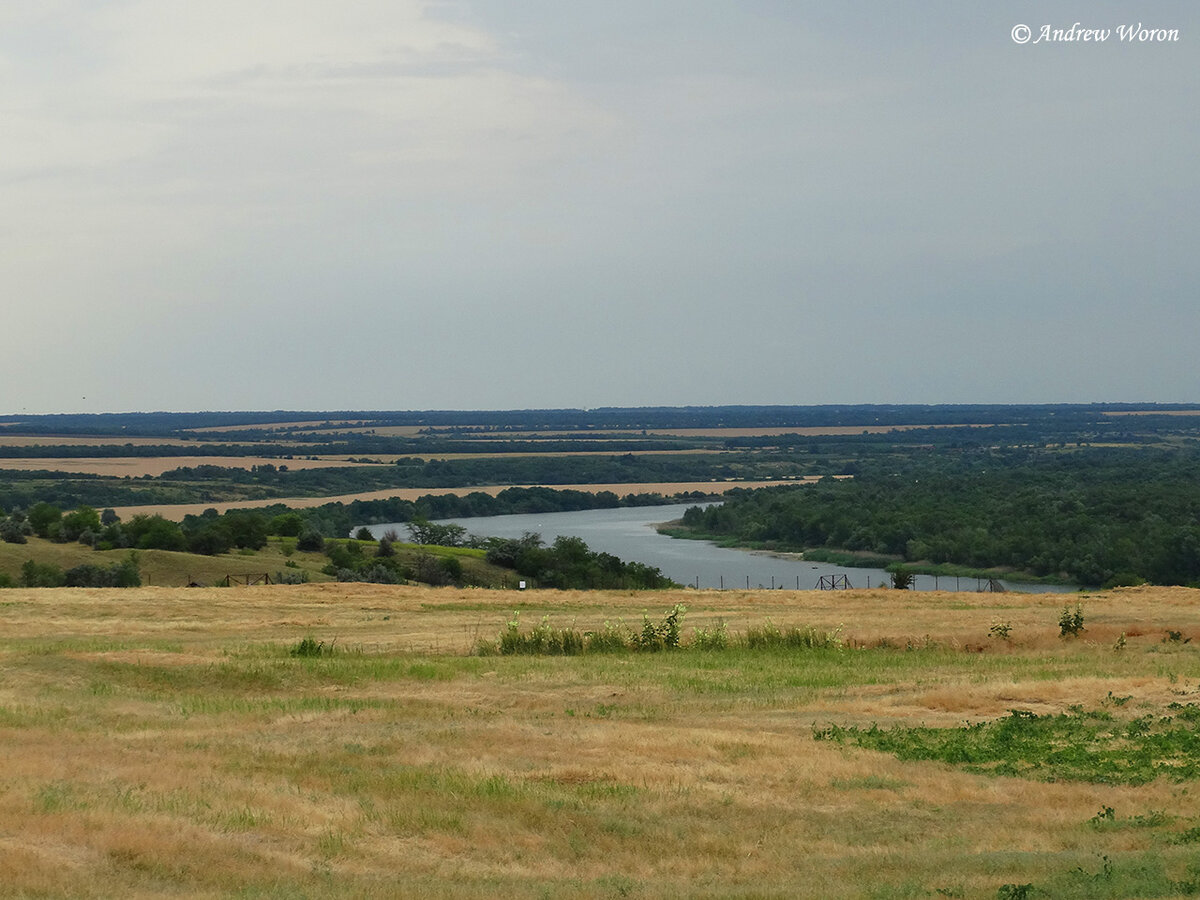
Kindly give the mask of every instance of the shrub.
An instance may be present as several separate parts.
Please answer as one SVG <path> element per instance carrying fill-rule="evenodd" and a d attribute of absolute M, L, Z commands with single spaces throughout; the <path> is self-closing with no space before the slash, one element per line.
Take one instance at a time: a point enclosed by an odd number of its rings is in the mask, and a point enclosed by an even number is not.
<path fill-rule="evenodd" d="M 108 567 L 103 567 L 87 564 L 74 567 L 66 572 L 64 576 L 66 586 L 86 587 L 136 587 L 141 585 L 140 571 L 136 554 L 131 553 L 126 560 Z"/>
<path fill-rule="evenodd" d="M 1012 626 L 1010 622 L 994 622 L 989 629 L 989 636 L 995 639 L 1009 641 L 1011 636 Z"/>
<path fill-rule="evenodd" d="M 747 649 L 837 649 L 841 647 L 839 629 L 832 632 L 821 632 L 811 626 L 800 627 L 790 626 L 786 631 L 782 631 L 768 618 L 763 625 L 748 628 L 745 637 Z"/>
<path fill-rule="evenodd" d="M 728 645 L 726 622 L 722 621 L 712 628 L 694 628 L 690 647 L 699 650 L 725 650 Z"/>
<path fill-rule="evenodd" d="M 58 587 L 65 585 L 65 573 L 57 566 L 49 563 L 40 564 L 31 559 L 23 564 L 21 571 L 21 585 L 25 587 Z"/>
<path fill-rule="evenodd" d="M 21 524 L 9 518 L 0 524 L 0 540 L 10 543 L 17 544 L 22 544 L 27 543 L 27 539 Z"/>
<path fill-rule="evenodd" d="M 622 621 L 618 620 L 616 624 L 605 622 L 602 630 L 598 632 L 588 632 L 584 634 L 586 652 L 612 652 L 628 650 L 633 648 L 632 637 Z"/>
<path fill-rule="evenodd" d="M 324 550 L 325 542 L 324 536 L 314 530 L 308 530 L 301 534 L 296 541 L 296 549 L 301 551 L 310 552 L 320 552 Z"/>
<path fill-rule="evenodd" d="M 336 638 L 327 645 L 322 641 L 318 641 L 310 636 L 306 636 L 289 650 L 289 654 L 294 657 L 304 657 L 309 658 L 333 655 Z"/>
<path fill-rule="evenodd" d="M 61 510 L 57 507 L 44 502 L 39 502 L 29 509 L 27 518 L 35 533 L 44 538 L 49 537 L 49 528 L 51 524 L 59 521 L 62 515 Z"/>
<path fill-rule="evenodd" d="M 304 521 L 300 513 L 291 512 L 278 515 L 269 520 L 267 528 L 269 533 L 280 536 L 289 537 L 298 537 L 304 530 Z"/>
<path fill-rule="evenodd" d="M 1076 603 L 1073 611 L 1069 605 L 1064 607 L 1059 619 L 1060 637 L 1076 637 L 1084 630 L 1084 618 L 1080 604 Z"/>
<path fill-rule="evenodd" d="M 681 624 L 687 608 L 681 604 L 677 604 L 666 613 L 662 621 L 656 624 L 649 619 L 648 615 L 644 615 L 642 631 L 634 638 L 637 649 L 651 652 L 678 649 Z"/>
<path fill-rule="evenodd" d="M 550 625 L 547 617 L 543 617 L 539 624 L 526 634 L 520 631 L 519 612 L 514 612 L 513 618 L 508 622 L 498 641 L 498 652 L 503 655 L 576 655 L 584 652 L 585 647 L 584 636 L 574 628 L 556 629 Z"/>
<path fill-rule="evenodd" d="M 386 584 L 403 584 L 406 580 L 404 573 L 395 567 L 379 563 L 365 568 L 337 568 L 336 575 L 339 582 L 356 582 Z"/>

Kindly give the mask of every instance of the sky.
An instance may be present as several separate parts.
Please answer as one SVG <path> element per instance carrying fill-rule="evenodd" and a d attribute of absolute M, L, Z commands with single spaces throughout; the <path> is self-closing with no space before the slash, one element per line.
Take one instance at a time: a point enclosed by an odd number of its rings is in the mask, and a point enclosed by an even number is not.
<path fill-rule="evenodd" d="M 319 409 L 377 410 L 838 403 L 1200 402 L 1200 5 L 1190 2 L 1041 2 L 725 0 L 446 0 L 6 0 L 0 7 L 0 309 L 7 377 L 0 379 L 0 413 Z M 1073 27 L 1114 30 L 1106 41 L 1041 39 L 1044 26 L 1068 33 Z M 1167 41 L 1120 40 L 1118 25 L 1169 30 Z"/>

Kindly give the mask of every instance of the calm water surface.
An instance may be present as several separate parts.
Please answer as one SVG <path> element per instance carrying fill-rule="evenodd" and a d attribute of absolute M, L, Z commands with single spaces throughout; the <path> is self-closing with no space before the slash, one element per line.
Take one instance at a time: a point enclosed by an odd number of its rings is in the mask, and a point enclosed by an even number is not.
<path fill-rule="evenodd" d="M 692 504 L 448 519 L 438 521 L 459 524 L 475 535 L 518 538 L 527 532 L 539 533 L 548 545 L 559 535 L 580 537 L 592 549 L 659 568 L 667 577 L 679 583 L 704 588 L 744 589 L 748 588 L 815 589 L 821 577 L 844 576 L 854 588 L 874 587 L 887 582 L 888 574 L 881 569 L 851 568 L 778 557 L 766 553 L 717 547 L 709 542 L 670 538 L 655 531 L 653 524 L 679 519 Z M 984 585 L 974 578 L 916 575 L 914 587 L 920 590 L 976 590 Z M 1070 586 L 1028 584 L 1004 581 L 1008 589 L 1032 592 L 1066 592 L 1074 589 Z M 367 526 L 377 539 L 391 528 L 402 536 L 407 534 L 404 522 Z"/>

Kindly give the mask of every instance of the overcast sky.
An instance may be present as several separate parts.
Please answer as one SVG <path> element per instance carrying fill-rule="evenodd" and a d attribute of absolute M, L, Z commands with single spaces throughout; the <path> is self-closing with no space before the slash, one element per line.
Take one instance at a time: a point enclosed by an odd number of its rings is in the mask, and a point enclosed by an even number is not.
<path fill-rule="evenodd" d="M 139 410 L 492 408 L 908 402 L 1200 401 L 1200 5 L 1190 2 L 845 2 L 665 0 L 448 0 L 5 0 L 0 6 L 0 276 L 6 376 L 0 380 L 0 413 Z M 1106 42 L 1036 41 L 1043 25 L 1069 27 L 1115 29 Z M 1121 41 L 1117 25 L 1177 29 L 1170 42 Z M 1030 26 L 1030 43 L 1013 41 L 1016 25 Z"/>

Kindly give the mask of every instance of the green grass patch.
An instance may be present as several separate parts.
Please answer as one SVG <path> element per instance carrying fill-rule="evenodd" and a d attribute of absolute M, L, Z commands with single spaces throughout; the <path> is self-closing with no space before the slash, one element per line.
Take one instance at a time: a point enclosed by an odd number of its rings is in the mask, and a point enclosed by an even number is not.
<path fill-rule="evenodd" d="M 1131 785 L 1144 784 L 1161 777 L 1176 781 L 1189 781 L 1200 777 L 1200 706 L 1171 704 L 1172 715 L 1149 715 L 1125 721 L 1116 720 L 1108 712 L 1088 712 L 1041 716 L 1027 711 L 1013 710 L 1007 718 L 957 728 L 895 727 L 886 729 L 828 726 L 814 729 L 814 737 L 890 753 L 905 761 L 930 760 L 952 764 L 976 773 L 1054 781 L 1062 780 Z"/>

